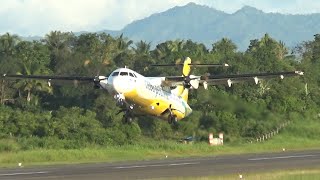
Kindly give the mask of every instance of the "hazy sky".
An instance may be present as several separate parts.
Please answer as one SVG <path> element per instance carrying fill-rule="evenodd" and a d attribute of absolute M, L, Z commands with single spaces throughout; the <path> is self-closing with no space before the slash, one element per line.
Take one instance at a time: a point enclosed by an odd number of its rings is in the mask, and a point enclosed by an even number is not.
<path fill-rule="evenodd" d="M 0 34 L 7 32 L 14 33 L 25 36 L 34 35 L 44 35 L 52 30 L 71 31 L 75 32 L 80 31 L 92 31 L 109 29 L 110 30 L 117 30 L 121 29 L 127 24 L 134 20 L 141 19 L 155 13 L 164 11 L 175 6 L 181 6 L 191 2 L 208 6 L 231 14 L 245 5 L 253 6 L 266 12 L 275 12 L 295 14 L 301 14 L 320 13 L 320 0 L 0 0 Z"/>

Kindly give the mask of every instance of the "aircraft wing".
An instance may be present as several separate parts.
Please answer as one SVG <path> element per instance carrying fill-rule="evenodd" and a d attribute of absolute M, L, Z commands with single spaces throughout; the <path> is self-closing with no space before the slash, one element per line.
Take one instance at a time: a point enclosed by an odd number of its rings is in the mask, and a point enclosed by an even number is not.
<path fill-rule="evenodd" d="M 288 72 L 284 72 L 264 73 L 258 73 L 246 74 L 226 75 L 205 75 L 200 77 L 200 83 L 207 83 L 207 85 L 220 85 L 218 84 L 226 85 L 230 86 L 235 83 L 247 81 L 248 82 L 253 82 L 257 84 L 258 84 L 260 80 L 265 79 L 278 78 L 283 79 L 284 77 L 295 76 L 303 75 L 303 71 L 290 71 Z"/>
<path fill-rule="evenodd" d="M 80 81 L 93 81 L 95 77 L 76 76 L 61 76 L 39 75 L 15 75 L 3 74 L 1 78 L 16 79 L 35 79 L 52 80 L 68 80 L 75 81 L 73 80 Z"/>
<path fill-rule="evenodd" d="M 263 73 L 242 74 L 228 75 L 210 75 L 196 76 L 192 75 L 188 76 L 172 76 L 162 77 L 162 85 L 171 86 L 186 84 L 191 86 L 196 89 L 198 88 L 199 84 L 204 86 L 206 90 L 208 85 L 227 85 L 230 87 L 232 84 L 242 82 L 253 82 L 257 84 L 258 84 L 260 80 L 266 79 L 277 78 L 283 79 L 284 77 L 295 76 L 303 75 L 303 71 L 289 71 L 287 72 Z"/>
<path fill-rule="evenodd" d="M 32 79 L 47 80 L 50 87 L 51 83 L 49 82 L 53 81 L 57 82 L 58 81 L 62 82 L 69 81 L 69 82 L 71 81 L 76 84 L 79 82 L 92 82 L 95 84 L 100 84 L 98 83 L 102 80 L 106 80 L 108 78 L 104 76 L 97 76 L 93 77 L 85 76 L 63 76 L 45 75 L 18 75 L 2 74 L 4 75 L 0 76 L 0 79 L 8 79 L 12 80 L 21 79 Z"/>

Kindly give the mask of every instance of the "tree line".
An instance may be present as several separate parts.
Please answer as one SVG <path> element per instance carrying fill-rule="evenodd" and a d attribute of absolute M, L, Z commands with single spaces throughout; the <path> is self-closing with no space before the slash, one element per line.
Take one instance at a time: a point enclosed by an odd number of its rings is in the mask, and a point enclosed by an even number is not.
<path fill-rule="evenodd" d="M 0 74 L 53 75 L 88 76 L 103 75 L 108 76 L 115 68 L 127 66 L 146 76 L 180 75 L 181 70 L 175 67 L 169 68 L 160 68 L 150 67 L 149 64 L 162 64 L 182 62 L 184 57 L 190 57 L 194 62 L 209 63 L 227 63 L 232 65 L 228 68 L 195 68 L 192 74 L 231 74 L 301 70 L 305 72 L 304 77 L 298 77 L 263 81 L 257 85 L 250 83 L 235 84 L 231 87 L 220 86 L 212 86 L 207 90 L 201 89 L 191 91 L 189 101 L 194 113 L 180 122 L 178 126 L 172 126 L 161 120 L 149 117 L 137 117 L 135 122 L 130 125 L 124 125 L 121 121 L 122 116 L 116 114 L 119 110 L 116 106 L 114 100 L 105 91 L 95 89 L 92 84 L 53 82 L 53 86 L 48 86 L 47 81 L 35 80 L 21 80 L 11 81 L 0 79 L 0 139 L 12 138 L 21 144 L 25 144 L 25 148 L 39 147 L 56 148 L 76 148 L 88 146 L 93 144 L 107 146 L 139 143 L 145 139 L 178 139 L 186 136 L 193 135 L 205 140 L 209 132 L 224 132 L 226 137 L 229 142 L 253 138 L 267 132 L 279 124 L 288 120 L 295 120 L 304 121 L 315 119 L 319 115 L 320 95 L 319 87 L 320 81 L 320 34 L 314 35 L 314 40 L 302 42 L 293 49 L 288 49 L 282 41 L 275 40 L 267 34 L 259 39 L 250 40 L 250 44 L 245 52 L 240 52 L 235 44 L 227 37 L 212 43 L 212 47 L 208 48 L 203 44 L 187 40 L 169 40 L 152 47 L 151 43 L 143 41 L 135 42 L 121 35 L 116 37 L 103 33 L 87 33 L 77 36 L 70 32 L 52 31 L 39 41 L 22 41 L 18 36 L 7 33 L 0 36 Z"/>

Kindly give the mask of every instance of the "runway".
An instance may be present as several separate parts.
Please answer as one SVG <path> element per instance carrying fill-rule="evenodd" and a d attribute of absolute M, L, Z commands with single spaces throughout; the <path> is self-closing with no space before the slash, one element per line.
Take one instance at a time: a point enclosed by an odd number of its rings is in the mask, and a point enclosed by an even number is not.
<path fill-rule="evenodd" d="M 193 177 L 217 175 L 230 174 L 244 174 L 250 172 L 258 172 L 274 170 L 280 170 L 296 168 L 299 169 L 306 168 L 319 167 L 320 163 L 320 150 L 313 150 L 311 151 L 287 152 L 260 154 L 232 155 L 211 157 L 176 159 L 169 159 L 133 162 L 111 163 L 81 164 L 79 165 L 66 165 L 45 167 L 41 167 L 4 169 L 0 169 L 0 179 L 16 180 L 27 179 L 60 179 L 81 180 L 88 179 L 92 180 L 109 179 L 123 180 L 128 179 L 144 179 L 174 177 Z"/>

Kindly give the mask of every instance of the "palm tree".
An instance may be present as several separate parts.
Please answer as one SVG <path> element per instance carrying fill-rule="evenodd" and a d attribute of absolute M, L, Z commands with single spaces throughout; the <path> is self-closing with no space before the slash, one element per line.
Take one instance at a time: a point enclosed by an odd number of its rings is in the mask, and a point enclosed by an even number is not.
<path fill-rule="evenodd" d="M 149 55 L 150 53 L 151 43 L 149 42 L 148 44 L 146 41 L 142 41 L 142 40 L 135 44 L 136 46 L 136 48 L 133 48 L 133 49 L 135 53 L 135 54 L 140 55 Z"/>
<path fill-rule="evenodd" d="M 16 74 L 31 75 L 38 75 L 49 74 L 49 70 L 47 67 L 49 63 L 49 52 L 44 45 L 38 42 L 22 42 L 17 45 L 17 49 L 19 50 L 19 57 L 20 61 L 18 62 L 20 71 Z M 45 92 L 52 93 L 52 88 L 48 86 L 46 82 L 37 80 L 33 80 L 21 79 L 23 80 L 18 80 L 14 87 L 18 89 L 19 95 L 21 98 L 21 91 L 28 93 L 26 99 L 28 103 L 31 101 L 32 93 L 35 91 L 41 91 Z"/>
<path fill-rule="evenodd" d="M 133 54 L 131 48 L 130 50 L 130 46 L 133 42 L 132 40 L 128 40 L 128 39 L 123 37 L 123 34 L 121 34 L 119 38 L 116 39 L 117 50 L 117 54 L 115 58 L 114 57 L 115 63 L 119 66 L 126 66 L 133 67 L 133 60 L 132 62 Z"/>
<path fill-rule="evenodd" d="M 56 69 L 58 64 L 63 61 L 67 59 L 66 58 L 72 51 L 72 49 L 75 37 L 73 33 L 56 31 L 53 31 L 51 32 L 45 36 L 45 39 L 43 40 L 49 49 L 51 53 L 50 55 L 51 63 L 50 61 L 50 66 L 52 69 Z"/>
<path fill-rule="evenodd" d="M 117 40 L 118 45 L 118 49 L 121 51 L 126 51 L 128 50 L 130 46 L 133 42 L 132 40 L 128 40 L 128 39 L 123 37 L 123 34 L 121 34 Z"/>
<path fill-rule="evenodd" d="M 32 93 L 36 91 L 40 91 L 50 93 L 52 93 L 52 87 L 48 85 L 45 81 L 38 80 L 34 80 L 22 79 L 23 80 L 18 80 L 14 87 L 18 89 L 19 93 L 19 96 L 23 96 L 21 94 L 21 90 L 27 93 L 27 95 L 26 99 L 28 103 L 30 102 L 32 97 Z M 23 71 L 16 73 L 19 74 L 29 75 L 42 74 L 48 74 L 48 71 L 44 71 L 41 67 L 37 66 L 40 64 L 34 63 L 30 64 L 21 64 L 22 70 Z"/>
<path fill-rule="evenodd" d="M 20 40 L 17 35 L 11 35 L 8 33 L 5 34 L 1 36 L 0 37 L 0 53 L 2 53 L 6 55 L 7 56 L 13 55 L 14 53 L 14 48 L 19 41 Z"/>
<path fill-rule="evenodd" d="M 230 39 L 226 38 L 221 38 L 223 39 L 217 42 L 212 45 L 212 52 L 220 52 L 224 54 L 225 56 L 230 53 L 235 53 L 235 52 L 237 48 L 236 46 Z"/>
<path fill-rule="evenodd" d="M 281 40 L 278 44 L 278 58 L 281 60 L 283 60 L 286 55 L 288 54 L 288 50 L 287 47 L 286 47 L 284 42 L 282 41 Z"/>

